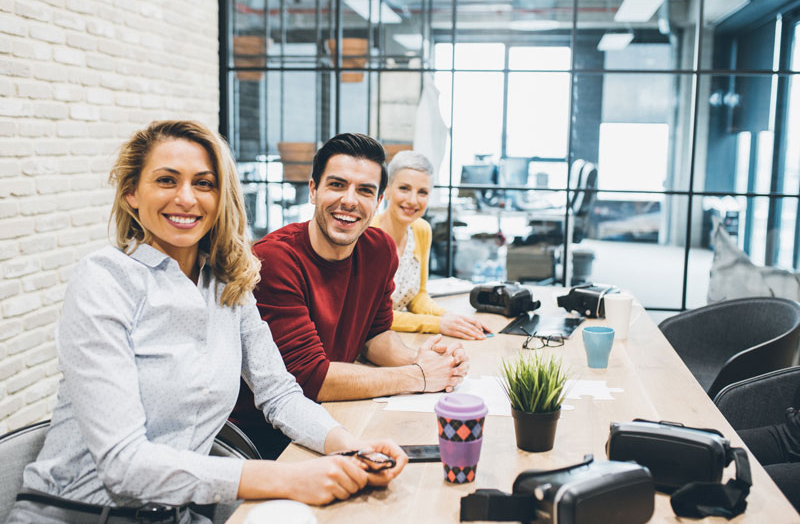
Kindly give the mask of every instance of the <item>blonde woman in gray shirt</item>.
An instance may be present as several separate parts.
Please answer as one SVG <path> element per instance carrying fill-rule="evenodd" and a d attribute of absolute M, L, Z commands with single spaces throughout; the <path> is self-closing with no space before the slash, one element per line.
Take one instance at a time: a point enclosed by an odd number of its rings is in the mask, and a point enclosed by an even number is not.
<path fill-rule="evenodd" d="M 241 193 L 232 157 L 222 138 L 201 124 L 189 121 L 162 121 L 136 133 L 122 148 L 109 180 L 117 187 L 111 216 L 116 228 L 116 244 L 86 256 L 76 267 L 67 290 L 57 334 L 57 347 L 63 376 L 49 432 L 37 460 L 25 468 L 23 489 L 7 522 L 98 522 L 135 522 L 135 509 L 150 504 L 179 508 L 173 522 L 209 522 L 186 506 L 190 503 L 209 504 L 245 499 L 288 498 L 316 505 L 347 498 L 367 485 L 386 486 L 408 461 L 404 453 L 390 440 L 361 442 L 339 425 L 322 407 L 304 397 L 293 376 L 287 372 L 267 325 L 260 318 L 251 292 L 259 277 L 259 261 L 250 253 Z M 376 473 L 368 471 L 364 463 L 352 457 L 330 456 L 292 464 L 208 456 L 215 436 L 224 424 L 237 399 L 240 374 L 255 393 L 255 401 L 267 420 L 297 443 L 321 453 L 366 449 L 380 452 L 395 459 L 397 466 Z"/>

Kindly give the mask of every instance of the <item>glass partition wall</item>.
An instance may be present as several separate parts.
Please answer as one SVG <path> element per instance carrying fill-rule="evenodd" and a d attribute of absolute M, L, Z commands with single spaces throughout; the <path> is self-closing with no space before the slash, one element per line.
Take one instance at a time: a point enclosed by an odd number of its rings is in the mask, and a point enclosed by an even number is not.
<path fill-rule="evenodd" d="M 254 238 L 312 214 L 307 192 L 311 157 L 319 145 L 338 132 L 364 132 L 382 141 L 389 154 L 412 147 L 429 156 L 437 168 L 435 187 L 426 216 L 434 231 L 430 265 L 432 274 L 480 281 L 501 278 L 544 283 L 605 282 L 629 289 L 650 309 L 676 311 L 705 304 L 713 253 L 711 227 L 718 218 L 731 238 L 755 263 L 796 269 L 800 258 L 800 222 L 797 216 L 800 180 L 800 110 L 800 1 L 768 2 L 713 0 L 233 0 L 220 2 L 221 128 L 235 152 Z"/>

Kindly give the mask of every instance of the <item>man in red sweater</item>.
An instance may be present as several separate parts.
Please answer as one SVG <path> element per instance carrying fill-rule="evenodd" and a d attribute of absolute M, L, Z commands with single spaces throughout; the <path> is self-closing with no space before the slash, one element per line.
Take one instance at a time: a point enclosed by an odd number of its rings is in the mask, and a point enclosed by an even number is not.
<path fill-rule="evenodd" d="M 384 149 L 376 140 L 361 134 L 340 134 L 328 141 L 314 156 L 309 199 L 316 209 L 310 222 L 290 224 L 266 236 L 253 247 L 262 262 L 261 281 L 254 293 L 263 319 L 267 321 L 288 370 L 294 375 L 308 397 L 318 401 L 360 399 L 403 393 L 449 390 L 462 381 L 468 370 L 468 362 L 460 343 L 444 345 L 440 336 L 430 337 L 419 349 L 406 346 L 390 328 L 393 318 L 392 301 L 393 279 L 398 263 L 395 244 L 388 234 L 369 225 L 382 199 L 387 180 Z M 252 394 L 243 383 L 233 418 L 260 447 L 269 431 L 262 414 L 255 411 Z M 375 366 L 353 364 L 360 353 Z"/>

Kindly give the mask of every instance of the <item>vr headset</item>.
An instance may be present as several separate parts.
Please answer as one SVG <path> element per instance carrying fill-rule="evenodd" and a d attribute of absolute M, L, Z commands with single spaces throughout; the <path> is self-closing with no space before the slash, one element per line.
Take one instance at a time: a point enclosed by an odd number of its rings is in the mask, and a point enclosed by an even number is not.
<path fill-rule="evenodd" d="M 686 427 L 680 424 L 665 422 L 652 422 L 638 419 L 628 423 L 612 423 L 606 447 L 609 461 L 596 463 L 590 454 L 581 463 L 550 471 L 527 470 L 515 479 L 512 495 L 491 489 L 481 489 L 461 499 L 461 521 L 514 521 L 561 524 L 586 524 L 600 522 L 614 522 L 618 524 L 634 524 L 648 521 L 653 514 L 655 490 L 671 493 L 672 509 L 678 517 L 702 518 L 708 516 L 720 516 L 730 519 L 744 512 L 749 489 L 752 484 L 748 459 L 745 449 L 733 447 L 717 430 Z M 720 485 L 724 468 L 733 460 L 736 464 L 736 478 Z"/>
<path fill-rule="evenodd" d="M 496 521 L 513 521 L 570 524 L 609 522 L 620 524 L 637 524 L 647 522 L 652 516 L 654 509 L 654 487 L 652 477 L 646 468 L 634 463 L 613 461 L 595 462 L 592 455 L 586 455 L 581 463 L 550 471 L 528 470 L 518 476 L 513 485 L 513 494 L 508 494 L 492 489 L 481 489 L 461 499 L 460 520 L 465 521 L 485 520 Z"/>
<path fill-rule="evenodd" d="M 607 294 L 619 292 L 617 288 L 609 285 L 596 284 L 586 284 L 571 288 L 567 295 L 557 297 L 557 305 L 569 311 L 574 311 L 583 316 L 590 318 L 601 318 L 605 316 L 603 297 Z"/>
<path fill-rule="evenodd" d="M 516 283 L 507 282 L 503 283 L 492 283 L 475 286 L 470 293 L 470 303 L 477 311 L 494 313 L 510 317 L 516 317 L 524 312 L 535 310 L 540 307 L 541 303 L 534 300 L 530 290 Z"/>
<path fill-rule="evenodd" d="M 746 499 L 752 482 L 748 458 L 745 449 L 731 447 L 729 442 L 717 430 L 685 427 L 681 424 L 669 422 L 654 422 L 638 419 L 628 423 L 612 423 L 606 447 L 607 454 L 610 460 L 633 461 L 648 468 L 652 475 L 657 490 L 671 494 L 671 504 L 676 515 L 683 517 L 701 518 L 708 516 L 722 516 L 729 519 L 741 514 L 746 508 Z M 736 463 L 736 477 L 725 484 L 720 484 L 724 468 L 732 461 Z"/>

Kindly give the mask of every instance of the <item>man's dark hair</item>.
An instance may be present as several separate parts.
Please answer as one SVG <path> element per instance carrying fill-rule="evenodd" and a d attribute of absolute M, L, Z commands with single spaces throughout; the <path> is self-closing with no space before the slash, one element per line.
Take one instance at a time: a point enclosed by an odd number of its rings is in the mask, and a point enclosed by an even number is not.
<path fill-rule="evenodd" d="M 382 195 L 387 185 L 388 177 L 386 165 L 386 154 L 382 145 L 374 139 L 366 135 L 357 133 L 342 133 L 328 140 L 316 153 L 313 160 L 312 176 L 315 186 L 319 187 L 320 180 L 330 158 L 335 155 L 342 154 L 357 158 L 370 160 L 378 164 L 381 169 L 381 175 L 378 196 Z"/>

